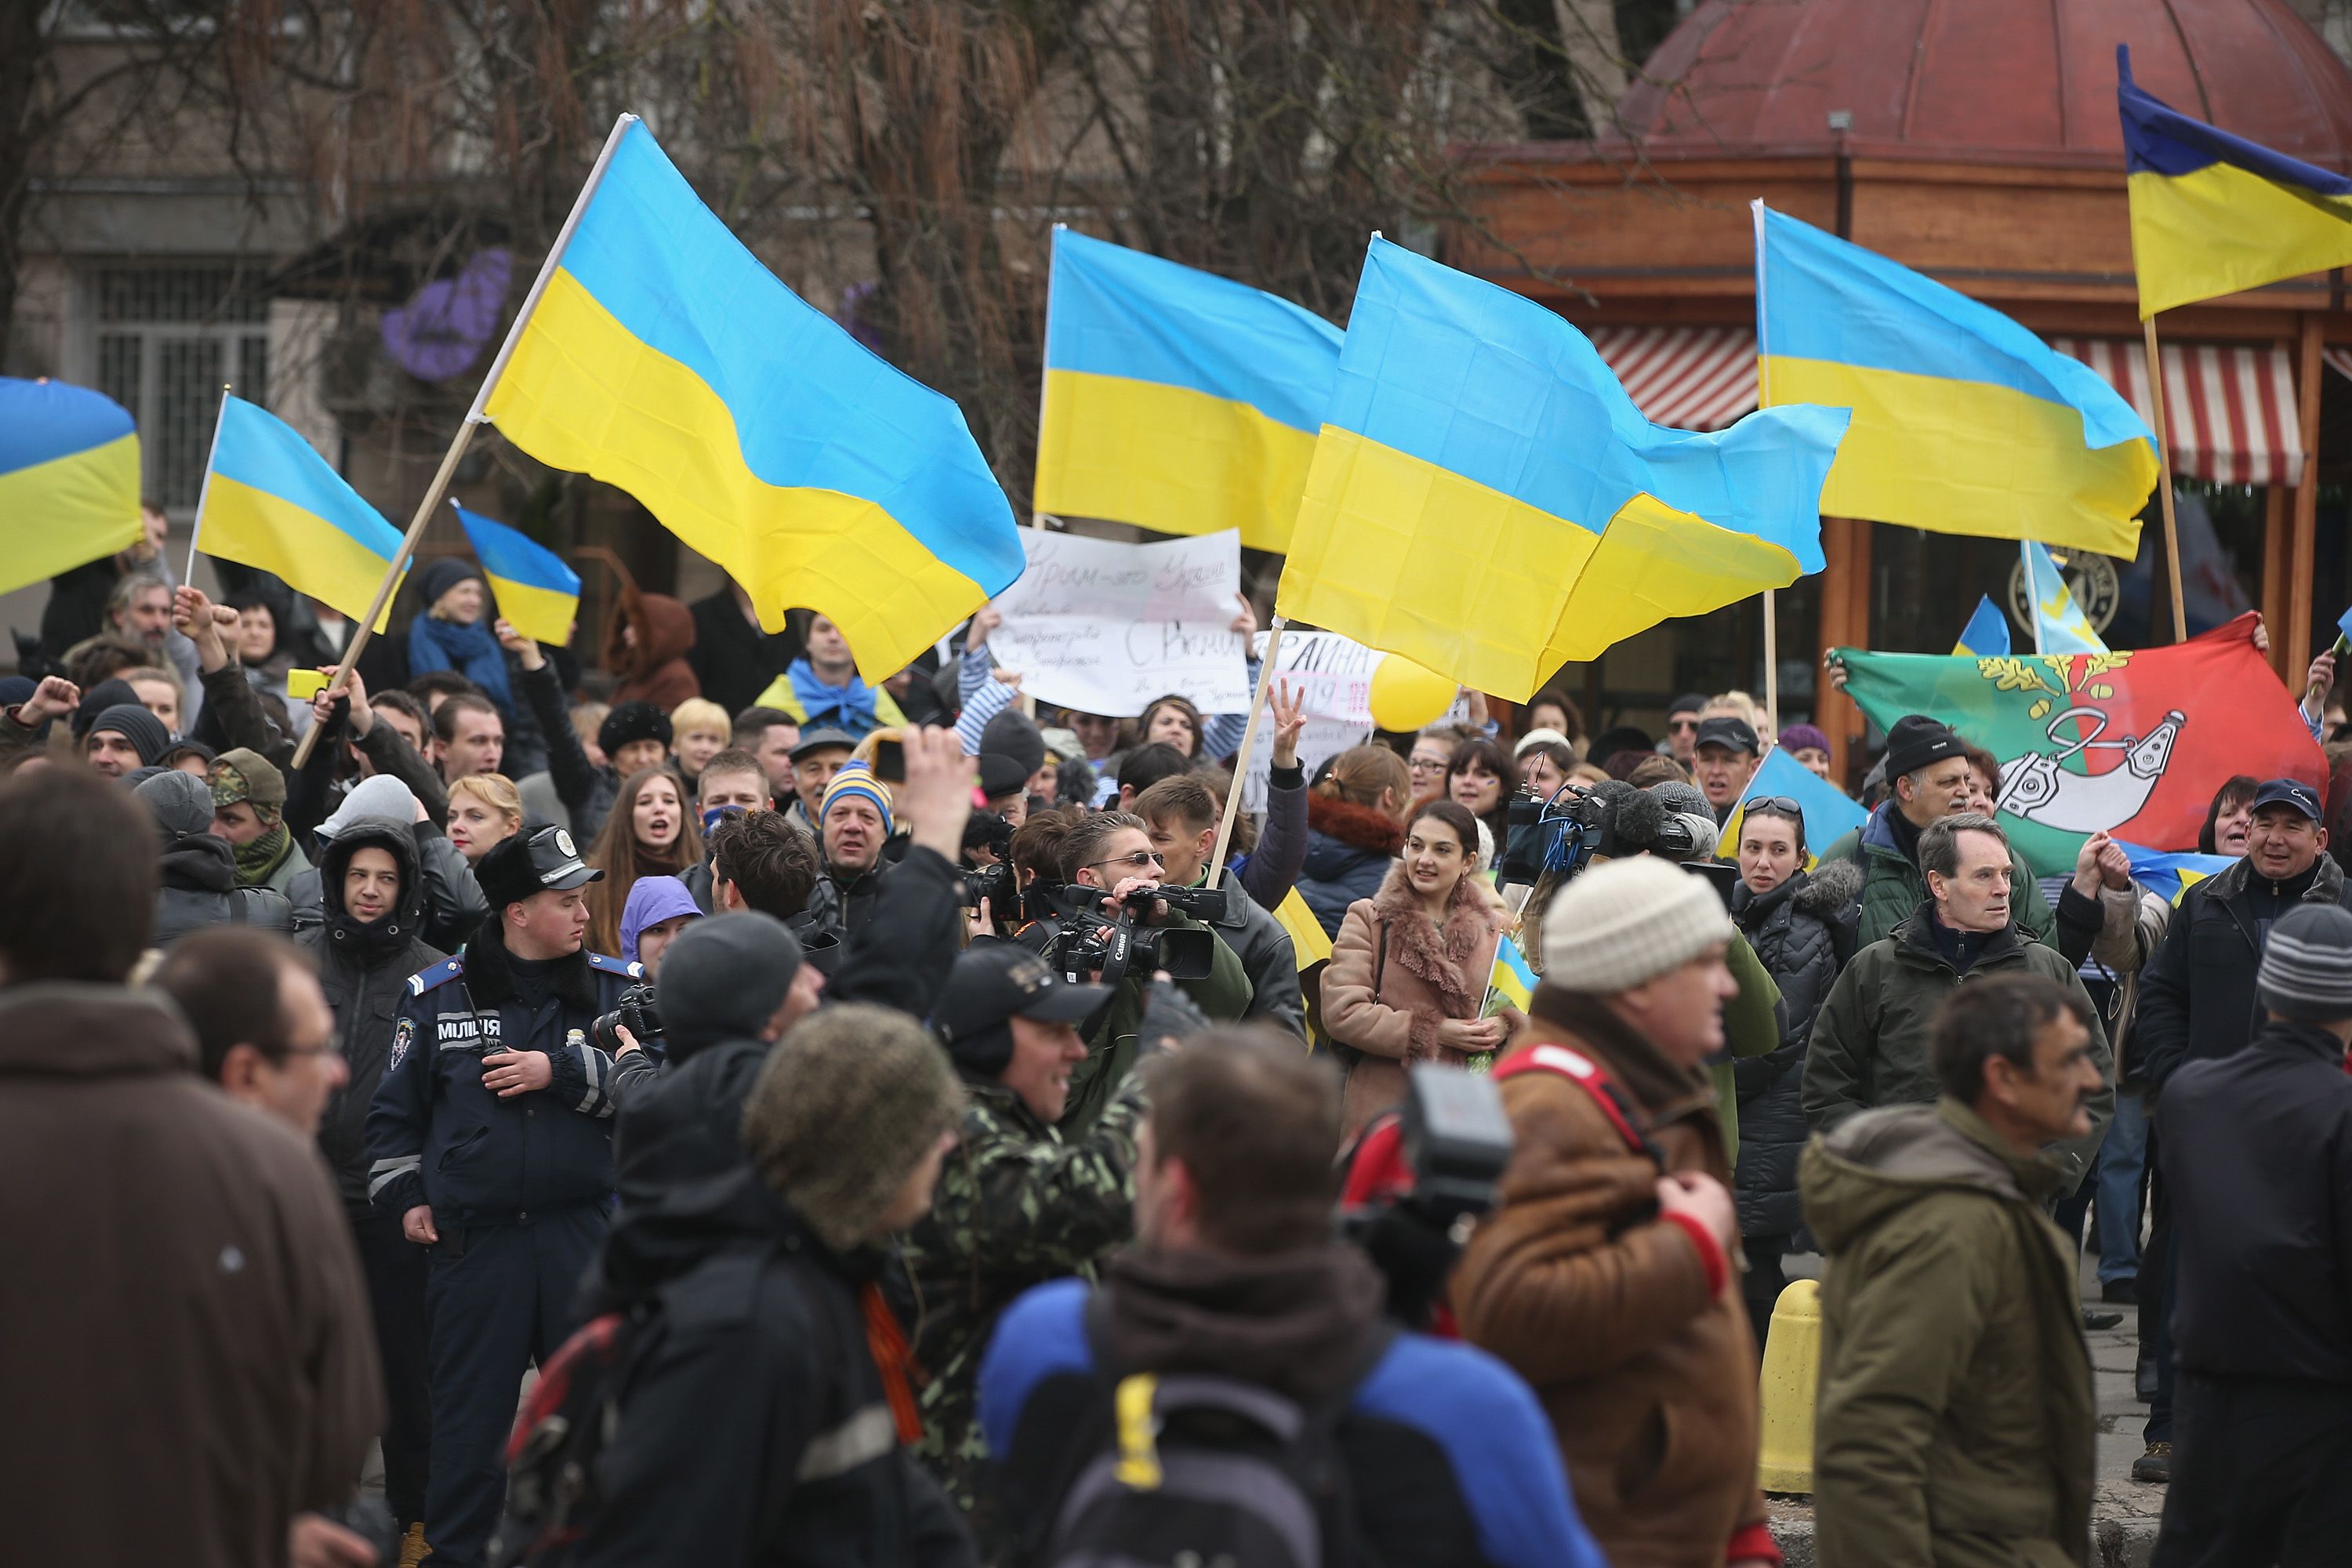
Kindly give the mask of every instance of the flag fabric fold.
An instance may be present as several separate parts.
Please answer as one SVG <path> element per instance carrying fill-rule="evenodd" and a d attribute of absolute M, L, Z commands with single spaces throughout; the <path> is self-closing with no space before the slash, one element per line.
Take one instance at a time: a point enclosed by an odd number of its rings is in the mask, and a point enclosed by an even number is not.
<path fill-rule="evenodd" d="M 1867 810 L 1797 761 L 1785 748 L 1775 747 L 1761 762 L 1722 826 L 1718 839 L 1718 858 L 1736 861 L 1741 824 L 1748 801 L 1780 795 L 1797 801 L 1804 825 L 1807 868 L 1818 863 L 1820 853 L 1847 833 L 1860 828 L 1867 819 Z"/>
<path fill-rule="evenodd" d="M 1980 595 L 1979 605 L 1969 620 L 1952 651 L 1955 656 L 2007 656 L 2011 650 L 2010 626 L 2007 617 L 1988 595 Z"/>
<path fill-rule="evenodd" d="M 2197 637 L 2163 647 L 2091 654 L 1964 658 L 1834 650 L 1848 669 L 1847 695 L 1882 728 L 1912 712 L 1942 718 L 1964 739 L 1990 752 L 2000 764 L 1998 819 L 2039 876 L 2068 871 L 2084 838 L 2097 831 L 2168 854 L 2193 850 L 2214 795 L 2231 775 L 2295 778 L 2319 788 L 2326 776 L 2324 758 L 2295 703 L 2252 640 L 2258 616 L 2250 613 Z"/>
<path fill-rule="evenodd" d="M 2047 548 L 2035 541 L 2021 542 L 2021 557 L 2036 620 L 2038 654 L 2105 653 L 2109 651 L 2073 597 L 2063 574 Z"/>
<path fill-rule="evenodd" d="M 2154 490 L 2158 470 L 2153 435 L 2128 403 L 2085 364 L 2053 350 L 2009 317 L 1885 258 L 1766 207 L 1756 202 L 1760 401 L 1766 406 L 1800 403 L 1852 408 L 1853 420 L 1821 497 L 1823 512 L 1963 535 L 2032 540 L 2129 559 L 2137 554 L 2138 512 Z"/>
<path fill-rule="evenodd" d="M 1019 575 L 1024 562 L 1011 510 L 954 402 L 896 370 L 777 279 L 700 200 L 642 124 L 629 118 L 617 131 L 608 161 L 482 409 L 515 444 L 550 466 L 591 474 L 628 490 L 677 535 L 745 587 L 764 629 L 782 630 L 788 606 L 813 607 L 838 625 L 866 679 L 877 682 L 897 671 Z"/>
<path fill-rule="evenodd" d="M 1703 614 L 1820 569 L 1819 493 L 1847 419 L 1842 409 L 1780 408 L 1750 415 L 1726 431 L 1700 435 L 1650 425 L 1583 334 L 1542 305 L 1375 238 L 1366 261 L 1277 595 L 1278 613 L 1402 656 L 1472 688 L 1522 701 L 1563 661 L 1593 658 L 1619 641 L 1669 617 Z"/>
<path fill-rule="evenodd" d="M 364 617 L 402 543 L 402 534 L 353 489 L 302 436 L 257 405 L 229 395 L 224 402 L 194 527 L 196 546 L 202 552 L 275 574 L 295 590 L 321 601 L 354 620 Z M 381 634 L 389 623 L 390 596 L 373 629 Z"/>
<path fill-rule="evenodd" d="M 133 545 L 142 538 L 140 444 L 133 419 L 126 410 L 96 391 L 59 382 L 0 377 L 0 592 L 13 591 Z"/>
<path fill-rule="evenodd" d="M 1296 969 L 1301 973 L 1333 956 L 1333 941 L 1302 897 L 1294 887 L 1271 912 L 1293 941 Z"/>
<path fill-rule="evenodd" d="M 581 579 L 558 555 L 515 529 L 466 509 L 451 501 L 497 602 L 499 614 L 523 636 L 538 642 L 562 647 L 569 643 L 582 585 Z"/>
<path fill-rule="evenodd" d="M 2134 843 L 2116 840 L 2127 856 L 2133 879 L 2173 905 L 2189 886 L 2228 868 L 2235 861 L 2228 857 L 2190 852 L 2159 852 Z"/>
<path fill-rule="evenodd" d="M 2352 178 L 2310 164 L 2179 113 L 2133 83 L 2127 47 L 2117 46 L 2118 103 L 2125 143 L 2133 249 L 2142 320 L 2168 309 L 2352 263 Z"/>
<path fill-rule="evenodd" d="M 1340 331 L 1291 301 L 1224 278 L 1064 229 L 1055 230 L 1045 347 L 1045 394 L 1034 499 L 1038 512 L 1105 519 L 1182 535 L 1237 528 L 1245 547 L 1286 551 L 1340 352 Z"/>

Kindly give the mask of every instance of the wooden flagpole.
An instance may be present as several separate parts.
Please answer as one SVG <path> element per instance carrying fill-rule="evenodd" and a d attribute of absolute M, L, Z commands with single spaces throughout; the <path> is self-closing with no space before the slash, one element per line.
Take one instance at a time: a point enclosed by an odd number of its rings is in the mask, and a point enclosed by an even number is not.
<path fill-rule="evenodd" d="M 1759 198 L 1751 201 L 1756 275 L 1757 357 L 1759 408 L 1770 408 L 1768 352 L 1765 335 L 1765 263 L 1764 202 Z M 1769 751 L 1779 735 L 1777 605 L 1775 590 L 1768 588 L 1763 592 L 1764 685 L 1768 736 L 1759 737 L 1764 751 Z M 1816 718 L 1821 703 L 1815 702 Z"/>
<path fill-rule="evenodd" d="M 521 333 L 533 314 L 625 133 L 639 118 L 625 111 L 618 117 L 479 389 L 474 401 L 417 507 L 411 522 L 326 689 L 331 695 L 345 684 L 401 580 L 409 558 L 446 493 L 456 470 L 478 427 L 487 421 L 485 406 L 509 363 Z M 291 763 L 298 771 L 307 763 L 322 727 L 314 723 L 305 733 Z"/>
<path fill-rule="evenodd" d="M 232 392 L 233 384 L 224 384 L 219 405 L 216 414 L 215 431 L 208 450 L 207 464 L 200 487 L 200 491 L 194 519 L 185 570 L 178 585 L 193 587 L 193 576 L 210 482 L 216 459 L 218 441 L 226 413 L 226 404 Z"/>
<path fill-rule="evenodd" d="M 1209 866 L 1206 887 L 1213 890 L 1221 885 L 1224 870 L 1226 848 L 1230 841 L 1257 731 L 1278 659 L 1278 652 L 1287 619 L 1277 614 L 1270 620 L 1267 647 L 1234 766 L 1232 779 Z"/>
<path fill-rule="evenodd" d="M 2150 405 L 2159 457 L 2160 472 L 2158 488 L 2164 531 L 2175 643 L 2187 640 L 2185 605 L 2175 511 L 2162 363 L 2155 319 L 2152 314 L 2144 320 L 2145 346 L 2150 386 Z"/>

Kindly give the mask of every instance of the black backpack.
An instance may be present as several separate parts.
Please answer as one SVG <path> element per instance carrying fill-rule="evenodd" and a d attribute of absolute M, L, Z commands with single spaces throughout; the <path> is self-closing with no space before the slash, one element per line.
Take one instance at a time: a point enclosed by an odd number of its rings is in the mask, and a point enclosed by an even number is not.
<path fill-rule="evenodd" d="M 1336 1432 L 1357 1384 L 1377 1365 L 1393 1339 L 1394 1328 L 1384 1323 L 1345 1386 L 1328 1403 L 1309 1407 L 1243 1379 L 1204 1373 L 1121 1374 L 1107 1356 L 1108 1297 L 1097 1291 L 1087 1306 L 1086 1325 L 1097 1364 L 1097 1394 L 1085 1426 L 1074 1437 L 1065 1486 L 1036 1522 L 1044 1542 L 1033 1560 L 1057 1568 L 1349 1568 L 1372 1560 L 1356 1536 L 1352 1489 Z"/>
<path fill-rule="evenodd" d="M 505 1510 L 488 1558 L 504 1568 L 565 1563 L 603 1506 L 597 1478 L 599 1460 L 619 1427 L 621 1403 L 632 1375 L 656 1337 L 657 1306 L 645 1301 L 628 1312 L 610 1312 L 593 1318 L 573 1333 L 546 1363 L 517 1418 L 505 1452 L 509 1476 Z"/>

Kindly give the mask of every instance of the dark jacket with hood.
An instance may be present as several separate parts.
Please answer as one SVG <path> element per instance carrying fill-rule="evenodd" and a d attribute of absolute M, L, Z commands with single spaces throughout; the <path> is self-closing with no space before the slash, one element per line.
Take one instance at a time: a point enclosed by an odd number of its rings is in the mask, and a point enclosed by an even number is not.
<path fill-rule="evenodd" d="M 1779 1046 L 1765 1055 L 1734 1061 L 1739 1136 L 1735 1194 L 1743 1237 L 1792 1237 L 1802 1222 L 1797 1186 L 1797 1160 L 1809 1134 L 1801 1096 L 1803 1063 L 1815 1016 L 1826 1000 L 1840 968 L 1840 913 L 1860 891 L 1862 874 L 1851 862 L 1822 862 L 1814 874 L 1801 870 L 1769 893 L 1756 896 L 1742 883 L 1735 891 L 1732 917 L 1780 990 L 1785 1009 L 1785 1028 Z"/>
<path fill-rule="evenodd" d="M 701 694 L 700 684 L 687 657 L 698 637 L 694 616 L 683 601 L 661 594 L 624 594 L 621 618 L 615 620 L 604 649 L 604 666 L 619 677 L 610 700 L 615 704 L 635 700 L 649 701 L 666 712 Z M 635 647 L 624 647 L 619 635 L 624 625 L 635 629 Z"/>
<path fill-rule="evenodd" d="M 337 1045 L 350 1075 L 323 1111 L 318 1138 L 348 1212 L 359 1217 L 370 1214 L 364 1125 L 374 1094 L 383 1076 L 408 979 L 447 957 L 422 939 L 425 919 L 422 878 L 410 826 L 383 817 L 360 816 L 323 847 L 319 871 L 324 920 L 295 939 L 319 963 L 322 988 L 336 1020 Z M 358 921 L 345 908 L 342 882 L 352 857 L 363 847 L 391 853 L 400 877 L 400 894 L 390 914 L 373 921 Z"/>
<path fill-rule="evenodd" d="M 163 850 L 160 864 L 161 881 L 152 939 L 155 946 L 163 948 L 190 932 L 215 924 L 239 923 L 291 934 L 293 927 L 292 910 L 286 896 L 266 887 L 237 888 L 233 847 L 215 835 L 201 833 L 179 838 Z"/>
<path fill-rule="evenodd" d="M 2074 1244 L 2045 1216 L 2043 1205 L 2065 1183 L 2049 1156 L 2020 1157 L 1969 1109 L 1948 1099 L 1936 1104 L 1888 1108 L 1853 1118 L 1806 1150 L 1801 1173 L 1806 1215 L 1826 1255 L 1814 1481 L 1817 1544 L 1823 1563 L 1969 1568 L 2064 1568 L 2087 1562 L 2097 1413 L 2089 1359 L 2081 1331 Z"/>
<path fill-rule="evenodd" d="M 1378 894 L 1390 865 L 1402 847 L 1404 826 L 1385 812 L 1310 790 L 1306 803 L 1308 826 L 1307 847 L 1295 886 L 1327 933 L 1336 938 L 1349 905 Z"/>
<path fill-rule="evenodd" d="M 1864 873 L 1860 892 L 1856 948 L 1864 948 L 1888 937 L 1929 894 L 1924 878 L 1914 858 L 1917 833 L 1906 821 L 1899 830 L 1893 821 L 1898 808 L 1890 799 L 1874 809 L 1862 828 L 1843 836 L 1822 853 L 1821 861 L 1850 860 Z M 2014 922 L 2045 943 L 2058 937 L 2053 915 L 2022 856 L 2012 846 L 2012 907 Z M 2089 932 L 2068 961 L 2078 964 L 2088 952 Z"/>
<path fill-rule="evenodd" d="M 1081 1434 L 1104 1432 L 1105 1374 L 1210 1374 L 1258 1385 L 1311 1409 L 1341 1404 L 1334 1436 L 1347 1472 L 1353 1535 L 1391 1568 L 1601 1568 L 1603 1559 L 1571 1503 L 1541 1409 L 1525 1383 L 1494 1357 L 1460 1342 L 1391 1331 L 1381 1320 L 1385 1284 L 1360 1250 L 1336 1242 L 1273 1257 L 1236 1258 L 1147 1246 L 1118 1255 L 1108 1265 L 1101 1335 L 1089 1331 L 1087 1283 L 1066 1279 L 1029 1291 L 1003 1315 L 981 1371 L 981 1416 L 987 1445 L 1003 1465 L 1000 1490 L 1008 1515 L 1028 1522 L 1030 1538 L 1010 1562 L 1037 1562 L 1057 1505 L 1078 1468 L 1105 1449 L 1082 1446 Z"/>
<path fill-rule="evenodd" d="M 2249 858 L 2188 889 L 2178 902 L 2162 941 L 2142 973 L 2133 1033 L 2135 1054 L 2152 1101 L 2183 1062 L 2229 1056 L 2244 1047 L 2252 1035 L 2256 1021 L 2255 979 L 2270 923 L 2300 902 L 2332 902 L 2352 910 L 2352 884 L 2334 858 L 2323 852 L 2307 877 L 2278 884 L 2257 875 Z"/>
<path fill-rule="evenodd" d="M 422 936 L 444 955 L 459 950 L 484 921 L 489 910 L 468 862 L 438 827 L 429 821 L 400 825 L 409 838 L 417 865 L 424 905 Z M 296 876 L 288 889 L 297 935 L 315 929 L 328 919 L 322 863 Z M 331 838 L 320 838 L 317 851 L 323 857 Z"/>
<path fill-rule="evenodd" d="M 2344 1070 L 2345 1048 L 2333 1034 L 2310 1022 L 2272 1017 L 2245 1050 L 2181 1067 L 2157 1107 L 2162 1134 L 2158 1147 L 2173 1206 L 2178 1266 L 2172 1335 L 2181 1369 L 2202 1374 L 2328 1384 L 2352 1394 L 2352 1079 Z"/>
<path fill-rule="evenodd" d="M 960 1568 L 976 1559 L 943 1496 L 900 1443 L 870 1344 L 862 1299 L 883 1268 L 878 1251 L 836 1254 L 745 1164 L 727 1175 L 671 1189 L 653 1203 L 625 1207 L 607 1242 L 589 1303 L 597 1313 L 655 1307 L 597 1476 L 604 1504 L 570 1561 L 641 1568 L 748 1568 L 753 1564 L 856 1565 L 860 1568 Z"/>
<path fill-rule="evenodd" d="M 732 715 L 753 704 L 760 693 L 803 653 L 801 641 L 791 628 L 771 635 L 744 617 L 731 584 L 689 605 L 695 636 L 684 657 L 696 676 L 700 693 Z"/>

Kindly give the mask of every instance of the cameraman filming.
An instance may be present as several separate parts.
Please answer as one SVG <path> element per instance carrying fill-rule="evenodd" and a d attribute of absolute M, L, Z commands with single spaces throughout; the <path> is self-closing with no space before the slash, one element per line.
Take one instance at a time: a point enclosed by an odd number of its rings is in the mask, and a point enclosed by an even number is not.
<path fill-rule="evenodd" d="M 1090 814 L 1070 827 L 1062 842 L 1063 914 L 1024 926 L 1018 940 L 1046 957 L 1066 978 L 1076 967 L 1090 978 L 1100 972 L 1100 960 L 1087 958 L 1114 926 L 1130 921 L 1151 931 L 1196 931 L 1208 938 L 1209 963 L 1205 975 L 1174 981 L 1213 1021 L 1238 1021 L 1250 1006 L 1254 991 L 1241 961 L 1210 927 L 1170 908 L 1160 894 L 1163 867 L 1143 819 L 1123 811 Z M 1149 964 L 1136 963 L 1116 978 L 1110 1001 L 1084 1032 L 1089 1054 L 1071 1075 L 1068 1107 L 1059 1127 L 1065 1138 L 1083 1137 L 1133 1066 Z M 1103 889 L 1106 896 L 1078 903 L 1081 889 Z"/>

